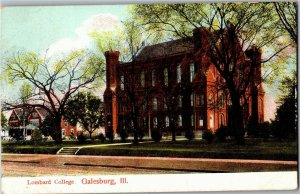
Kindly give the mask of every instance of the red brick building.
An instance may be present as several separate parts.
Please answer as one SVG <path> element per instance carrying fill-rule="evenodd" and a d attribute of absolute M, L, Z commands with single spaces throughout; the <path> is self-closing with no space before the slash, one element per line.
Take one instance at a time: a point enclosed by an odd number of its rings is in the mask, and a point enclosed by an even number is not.
<path fill-rule="evenodd" d="M 214 131 L 222 125 L 231 125 L 232 120 L 230 99 L 228 91 L 220 86 L 224 86 L 224 81 L 215 67 L 209 60 L 205 54 L 200 53 L 197 49 L 197 44 L 204 44 L 205 34 L 200 34 L 204 31 L 194 31 L 194 37 L 196 40 L 194 44 L 187 40 L 181 39 L 144 47 L 133 62 L 123 63 L 119 61 L 120 52 L 116 51 L 109 51 L 105 53 L 106 59 L 106 89 L 104 93 L 104 97 L 106 121 L 106 131 L 111 126 L 116 134 L 117 130 L 129 127 L 132 123 L 130 115 L 133 108 L 137 109 L 138 114 L 137 125 L 149 132 L 155 128 L 164 129 L 170 127 L 170 119 L 174 120 L 175 126 L 171 126 L 183 131 L 189 129 L 196 131 L 200 131 L 206 129 L 210 129 Z M 264 121 L 264 91 L 261 84 L 257 83 L 261 80 L 261 52 L 256 49 L 251 49 L 242 54 L 239 60 L 240 67 L 238 68 L 245 70 L 252 62 L 256 63 L 254 77 L 246 91 L 246 97 L 241 99 L 241 104 L 243 104 L 243 111 L 244 125 L 248 124 L 250 120 L 255 123 L 260 123 Z M 129 98 L 127 89 L 135 93 L 136 101 L 136 106 L 134 108 Z M 202 36 L 202 42 L 197 42 L 198 36 Z M 254 60 L 253 55 L 258 56 Z"/>
<path fill-rule="evenodd" d="M 11 130 L 16 129 L 20 129 L 21 127 L 24 131 L 25 136 L 30 136 L 35 128 L 39 128 L 41 127 L 44 120 L 49 114 L 45 109 L 38 107 L 34 107 L 36 108 L 20 108 L 12 110 L 12 112 L 8 120 L 8 125 Z M 77 134 L 77 128 L 78 127 L 69 125 L 68 122 L 63 119 L 61 120 L 62 136 L 64 137 L 68 137 L 72 134 L 76 136 Z"/>

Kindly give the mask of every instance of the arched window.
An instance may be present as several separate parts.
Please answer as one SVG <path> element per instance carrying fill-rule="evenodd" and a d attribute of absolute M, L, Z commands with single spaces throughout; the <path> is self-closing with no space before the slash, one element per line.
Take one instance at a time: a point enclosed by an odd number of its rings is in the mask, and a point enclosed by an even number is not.
<path fill-rule="evenodd" d="M 190 66 L 190 82 L 192 82 L 194 78 L 194 63 L 191 63 Z"/>
<path fill-rule="evenodd" d="M 157 98 L 153 98 L 153 110 L 157 110 Z"/>
<path fill-rule="evenodd" d="M 168 127 L 169 127 L 169 117 L 167 115 L 165 118 L 165 126 Z"/>
<path fill-rule="evenodd" d="M 152 86 L 155 87 L 156 83 L 156 74 L 155 70 L 152 70 L 152 75 L 151 73 L 152 77 Z"/>
<path fill-rule="evenodd" d="M 166 67 L 164 70 L 164 85 L 167 86 L 168 86 L 168 70 Z"/>
<path fill-rule="evenodd" d="M 178 126 L 181 127 L 182 125 L 182 116 L 180 115 L 178 115 Z"/>
<path fill-rule="evenodd" d="M 141 83 L 141 87 L 145 87 L 145 75 L 144 71 L 142 71 L 140 77 L 141 81 L 140 79 Z"/>
<path fill-rule="evenodd" d="M 177 83 L 180 83 L 181 81 L 181 65 L 179 65 L 181 64 L 177 65 Z"/>
<path fill-rule="evenodd" d="M 225 126 L 225 118 L 223 114 L 221 114 L 220 117 L 220 124 L 221 126 Z"/>
<path fill-rule="evenodd" d="M 157 117 L 154 117 L 153 120 L 153 127 L 156 128 L 158 127 L 158 122 Z"/>
<path fill-rule="evenodd" d="M 210 128 L 213 129 L 214 127 L 214 120 L 213 115 L 210 115 Z"/>

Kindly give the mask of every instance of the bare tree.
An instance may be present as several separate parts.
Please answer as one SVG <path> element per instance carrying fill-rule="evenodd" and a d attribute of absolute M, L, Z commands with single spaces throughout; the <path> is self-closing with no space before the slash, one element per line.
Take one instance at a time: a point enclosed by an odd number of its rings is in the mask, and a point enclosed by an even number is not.
<path fill-rule="evenodd" d="M 80 89 L 89 89 L 98 85 L 104 73 L 103 60 L 94 54 L 81 51 L 74 51 L 67 56 L 61 59 L 56 59 L 52 60 L 46 56 L 41 57 L 37 54 L 32 52 L 17 52 L 7 59 L 5 63 L 6 67 L 4 68 L 9 79 L 14 82 L 25 81 L 29 82 L 33 87 L 33 91 L 28 99 L 25 103 L 17 101 L 13 102 L 5 102 L 5 109 L 12 109 L 26 107 L 40 107 L 46 110 L 53 119 L 53 137 L 57 143 L 61 143 L 62 139 L 61 134 L 61 127 L 60 125 L 62 117 L 65 113 L 65 107 L 68 99 Z"/>

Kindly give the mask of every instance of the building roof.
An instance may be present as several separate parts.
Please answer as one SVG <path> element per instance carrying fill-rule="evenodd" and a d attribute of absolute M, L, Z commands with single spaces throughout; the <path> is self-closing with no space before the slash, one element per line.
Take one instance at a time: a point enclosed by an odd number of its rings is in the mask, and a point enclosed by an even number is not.
<path fill-rule="evenodd" d="M 31 111 L 31 109 L 29 108 L 17 108 L 19 109 L 15 109 L 13 110 L 17 116 L 19 120 L 23 119 L 23 116 L 25 116 L 25 117 L 29 115 Z"/>
<path fill-rule="evenodd" d="M 179 40 L 174 40 L 157 44 L 144 47 L 138 55 L 137 54 L 136 61 L 142 61 L 146 60 L 159 58 L 162 57 L 171 56 L 179 54 L 186 53 L 193 50 L 194 48 L 193 43 L 190 41 L 186 39 L 177 39 Z"/>
<path fill-rule="evenodd" d="M 38 113 L 41 117 L 43 119 L 50 114 L 49 113 L 49 112 L 45 110 L 46 109 L 39 107 L 37 107 L 35 108 Z"/>

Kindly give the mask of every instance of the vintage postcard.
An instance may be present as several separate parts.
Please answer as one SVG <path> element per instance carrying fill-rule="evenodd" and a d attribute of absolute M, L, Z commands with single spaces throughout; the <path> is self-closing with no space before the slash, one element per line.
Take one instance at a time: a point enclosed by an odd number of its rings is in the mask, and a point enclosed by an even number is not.
<path fill-rule="evenodd" d="M 149 4 L 129 4 L 42 6 L 1 6 L 1 147 L 2 193 L 105 193 L 140 192 L 189 192 L 212 191 L 263 191 L 298 190 L 298 181 L 297 52 L 298 37 L 297 2 L 194 2 L 172 3 L 156 2 Z"/>

